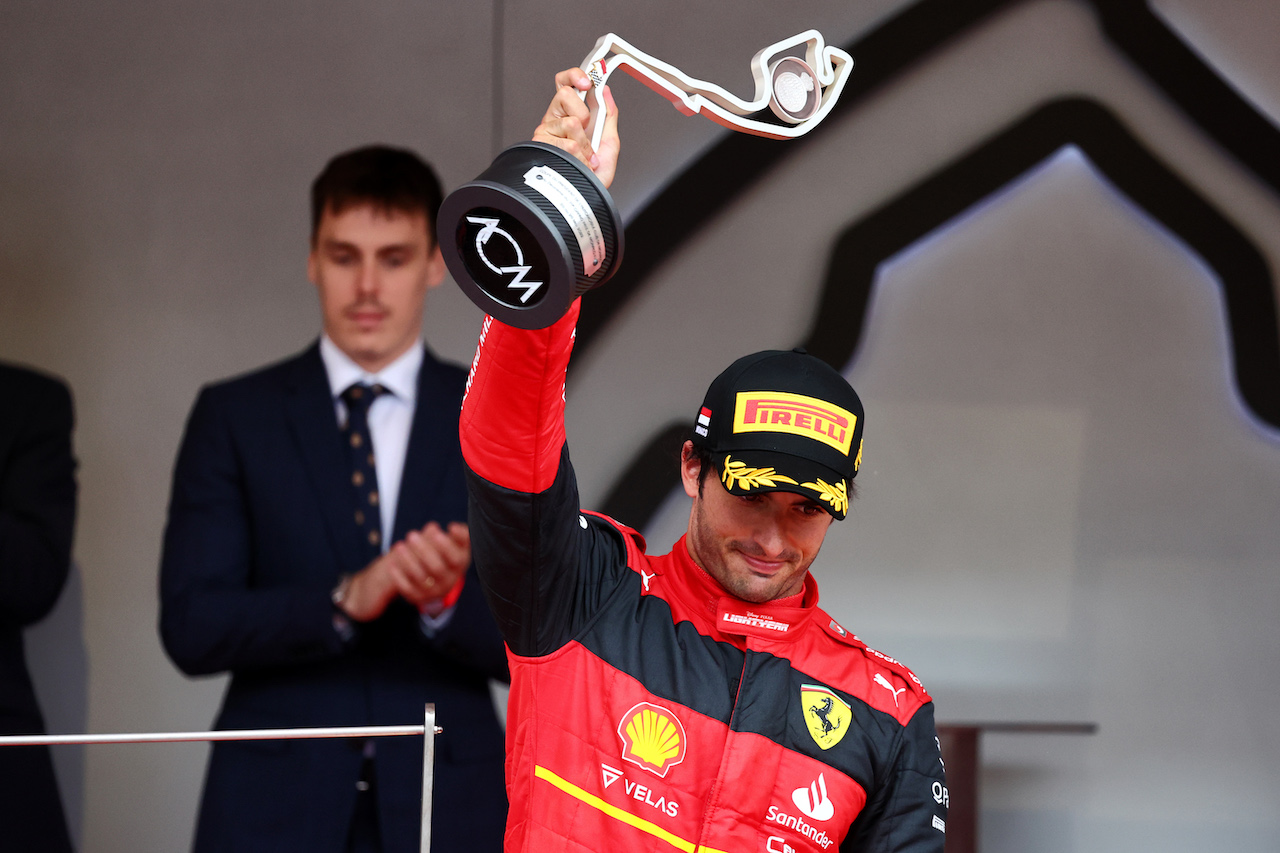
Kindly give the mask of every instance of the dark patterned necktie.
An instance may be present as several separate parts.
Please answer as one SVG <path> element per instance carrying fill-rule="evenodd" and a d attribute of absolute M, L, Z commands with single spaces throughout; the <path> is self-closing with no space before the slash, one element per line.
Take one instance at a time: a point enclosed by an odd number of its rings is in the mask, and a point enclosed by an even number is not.
<path fill-rule="evenodd" d="M 382 542 L 380 502 L 373 445 L 368 424 L 368 413 L 373 401 L 388 390 L 381 386 L 356 383 L 342 392 L 341 397 L 347 408 L 347 422 L 342 434 L 349 450 L 352 466 L 351 480 L 355 502 L 354 521 L 359 529 L 367 560 L 371 561 L 380 555 Z"/>

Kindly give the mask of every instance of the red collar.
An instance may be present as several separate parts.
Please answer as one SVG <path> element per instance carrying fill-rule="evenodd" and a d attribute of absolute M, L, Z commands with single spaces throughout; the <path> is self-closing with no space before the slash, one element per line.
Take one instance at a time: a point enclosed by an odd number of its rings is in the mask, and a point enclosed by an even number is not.
<path fill-rule="evenodd" d="M 726 635 L 777 640 L 787 640 L 799 635 L 817 609 L 818 593 L 817 585 L 811 573 L 806 573 L 802 591 L 794 596 L 762 603 L 747 602 L 729 594 L 718 582 L 694 562 L 683 536 L 673 548 L 672 553 L 693 593 L 706 602 L 708 611 L 714 614 L 715 628 Z"/>

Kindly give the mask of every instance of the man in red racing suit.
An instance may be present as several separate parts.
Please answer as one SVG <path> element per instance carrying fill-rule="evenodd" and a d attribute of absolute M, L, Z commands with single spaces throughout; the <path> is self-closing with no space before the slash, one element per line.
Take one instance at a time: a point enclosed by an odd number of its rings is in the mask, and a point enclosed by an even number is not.
<path fill-rule="evenodd" d="M 607 518 L 582 512 L 563 430 L 564 381 L 578 310 L 576 305 L 551 328 L 526 332 L 486 317 L 462 414 L 461 441 L 470 472 L 470 519 L 475 565 L 508 646 L 512 677 L 507 733 L 508 851 L 706 851 L 941 853 L 948 797 L 929 695 L 907 667 L 869 648 L 817 606 L 818 589 L 808 570 L 830 522 L 844 517 L 861 452 L 862 404 L 838 373 L 801 353 L 761 353 L 738 360 L 713 383 L 681 459 L 682 480 L 693 501 L 689 530 L 668 555 L 648 556 L 639 533 Z M 617 151 L 615 107 L 600 152 L 591 153 L 584 136 L 586 110 L 572 91 L 585 76 L 575 68 L 556 77 L 561 88 L 535 138 L 569 149 L 610 179 Z"/>

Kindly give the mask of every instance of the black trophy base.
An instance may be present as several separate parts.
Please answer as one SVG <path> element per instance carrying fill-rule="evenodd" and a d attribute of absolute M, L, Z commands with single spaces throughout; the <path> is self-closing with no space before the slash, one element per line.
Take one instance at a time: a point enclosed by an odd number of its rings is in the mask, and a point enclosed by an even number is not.
<path fill-rule="evenodd" d="M 438 238 L 448 269 L 462 290 L 482 310 L 508 325 L 528 329 L 544 328 L 558 321 L 577 297 L 607 280 L 617 270 L 623 248 L 623 226 L 614 202 L 596 176 L 577 159 L 553 146 L 529 141 L 504 149 L 485 172 L 445 197 L 437 219 Z"/>

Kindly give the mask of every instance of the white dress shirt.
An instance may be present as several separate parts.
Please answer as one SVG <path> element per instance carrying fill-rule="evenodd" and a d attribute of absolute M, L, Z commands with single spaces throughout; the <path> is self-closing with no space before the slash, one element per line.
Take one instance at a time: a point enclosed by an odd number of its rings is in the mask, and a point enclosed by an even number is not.
<path fill-rule="evenodd" d="M 394 529 L 395 515 L 413 418 L 416 407 L 417 382 L 424 355 L 423 345 L 419 342 L 377 373 L 369 373 L 358 365 L 325 335 L 320 340 L 320 354 L 326 370 L 339 428 L 345 427 L 347 419 L 346 406 L 339 395 L 354 383 L 380 384 L 389 392 L 378 396 L 370 406 L 368 422 L 375 458 L 379 498 L 382 549 L 384 553 L 390 545 Z"/>
<path fill-rule="evenodd" d="M 418 376 L 424 359 L 423 343 L 419 341 L 378 373 L 369 373 L 359 366 L 324 334 L 320 342 L 320 354 L 325 367 L 339 428 L 346 428 L 347 408 L 340 395 L 354 383 L 380 384 L 390 392 L 379 395 L 369 407 L 368 424 L 375 457 L 375 468 L 378 481 L 382 550 L 384 554 L 391 545 L 401 481 L 417 399 Z M 423 611 L 420 615 L 423 630 L 429 637 L 445 626 L 453 612 L 453 607 L 433 615 Z"/>

